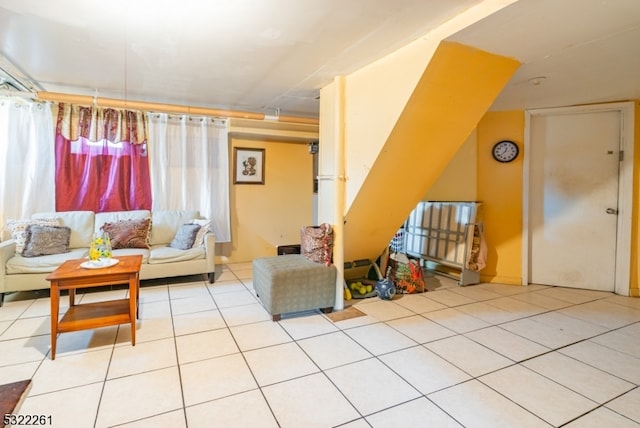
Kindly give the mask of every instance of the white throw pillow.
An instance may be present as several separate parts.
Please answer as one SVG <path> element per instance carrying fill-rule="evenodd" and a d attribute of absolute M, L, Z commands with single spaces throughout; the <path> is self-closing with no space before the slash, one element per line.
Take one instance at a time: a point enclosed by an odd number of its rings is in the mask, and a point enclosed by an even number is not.
<path fill-rule="evenodd" d="M 196 236 L 194 243 L 192 247 L 193 248 L 200 246 L 204 244 L 204 237 L 210 230 L 211 225 L 211 221 L 206 219 L 193 219 L 188 223 L 197 224 L 201 226 Z"/>

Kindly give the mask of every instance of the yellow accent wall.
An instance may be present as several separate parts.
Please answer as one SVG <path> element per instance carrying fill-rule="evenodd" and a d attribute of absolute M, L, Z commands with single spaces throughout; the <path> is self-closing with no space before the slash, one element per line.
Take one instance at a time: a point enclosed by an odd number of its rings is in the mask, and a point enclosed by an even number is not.
<path fill-rule="evenodd" d="M 520 65 L 516 60 L 496 55 L 456 43 L 442 42 L 437 49 L 372 165 L 367 166 L 368 172 L 353 201 L 347 209 L 344 236 L 344 260 L 375 259 L 414 207 L 425 195 L 472 132 L 493 101 Z M 351 147 L 367 148 L 367 142 L 355 138 L 352 129 L 369 129 L 377 120 L 387 120 L 376 116 L 362 117 L 357 114 L 363 101 L 353 102 L 354 92 L 348 90 L 356 77 L 352 76 L 347 82 L 346 113 L 346 145 L 353 154 Z M 359 158 L 350 155 L 347 159 L 347 177 L 351 180 L 352 171 L 361 167 Z M 386 82 L 382 80 L 369 86 L 369 93 L 377 93 L 377 88 Z M 402 77 L 402 70 L 397 70 L 396 78 Z"/>
<path fill-rule="evenodd" d="M 265 148 L 265 184 L 233 184 L 233 177 L 230 178 L 230 202 L 232 243 L 218 245 L 217 250 L 221 262 L 225 263 L 250 261 L 255 257 L 275 256 L 277 245 L 300 244 L 300 227 L 312 224 L 313 212 L 313 168 L 312 157 L 308 152 L 308 145 L 303 143 L 268 141 L 256 139 L 243 139 L 230 137 L 230 174 L 233 173 L 233 147 Z"/>
<path fill-rule="evenodd" d="M 477 201 L 477 174 L 478 164 L 477 159 L 478 151 L 477 132 L 475 129 L 451 160 L 442 173 L 437 179 L 422 200 L 425 201 Z"/>
<path fill-rule="evenodd" d="M 522 284 L 522 252 L 523 190 L 524 124 L 525 116 L 523 111 L 507 111 L 505 112 L 489 112 L 484 115 L 477 128 L 478 148 L 478 200 L 483 202 L 483 217 L 485 236 L 488 248 L 487 265 L 481 272 L 481 281 L 509 284 Z M 494 144 L 502 140 L 511 140 L 517 143 L 521 153 L 515 161 L 508 163 L 500 163 L 494 160 L 491 154 L 491 150 Z"/>

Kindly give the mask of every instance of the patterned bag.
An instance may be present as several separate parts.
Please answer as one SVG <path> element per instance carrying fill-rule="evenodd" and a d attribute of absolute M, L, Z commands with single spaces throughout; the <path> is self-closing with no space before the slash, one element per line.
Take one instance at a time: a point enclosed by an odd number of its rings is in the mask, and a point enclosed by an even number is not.
<path fill-rule="evenodd" d="M 301 254 L 308 259 L 312 261 L 330 266 L 332 262 L 333 236 L 333 231 L 331 225 L 324 223 L 319 226 L 312 226 L 302 227 L 300 232 L 301 236 Z"/>
<path fill-rule="evenodd" d="M 421 293 L 426 291 L 425 283 L 421 266 L 418 260 L 414 259 L 409 259 L 405 254 L 399 253 L 394 253 L 388 259 L 387 278 L 395 284 L 397 294 L 404 294 Z"/>

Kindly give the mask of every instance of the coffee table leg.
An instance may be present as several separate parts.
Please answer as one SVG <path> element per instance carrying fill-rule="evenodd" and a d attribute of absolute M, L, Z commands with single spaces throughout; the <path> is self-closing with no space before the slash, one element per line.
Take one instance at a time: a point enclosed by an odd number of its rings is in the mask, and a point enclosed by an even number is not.
<path fill-rule="evenodd" d="M 139 319 L 139 314 L 140 296 L 140 283 L 139 276 L 137 276 L 136 279 L 136 319 Z"/>
<path fill-rule="evenodd" d="M 131 340 L 132 346 L 135 346 L 135 339 L 137 320 L 137 310 L 138 292 L 137 288 L 139 283 L 137 279 L 137 275 L 131 275 L 129 281 L 129 311 L 131 326 Z"/>
<path fill-rule="evenodd" d="M 59 290 L 57 281 L 52 281 L 51 284 L 50 294 L 51 314 L 51 359 L 54 360 L 55 358 L 57 339 L 58 316 L 59 312 Z"/>

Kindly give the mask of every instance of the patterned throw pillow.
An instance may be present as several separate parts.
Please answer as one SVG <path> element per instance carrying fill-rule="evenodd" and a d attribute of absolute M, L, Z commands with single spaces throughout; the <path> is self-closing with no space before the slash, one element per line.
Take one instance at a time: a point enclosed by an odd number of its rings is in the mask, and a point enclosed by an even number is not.
<path fill-rule="evenodd" d="M 210 230 L 211 225 L 211 221 L 206 219 L 191 219 L 190 223 L 199 225 L 201 226 L 196 237 L 194 242 L 192 246 L 194 248 L 200 246 L 204 244 L 204 237 Z"/>
<path fill-rule="evenodd" d="M 310 226 L 302 227 L 300 232 L 301 240 L 301 254 L 306 258 L 317 263 L 322 263 L 328 266 L 332 265 L 333 235 L 333 229 L 328 223 L 324 223 L 319 226 Z"/>
<path fill-rule="evenodd" d="M 100 229 L 109 234 L 112 247 L 112 249 L 131 248 L 142 248 L 149 249 L 149 235 L 151 227 L 151 218 L 137 219 L 122 220 L 111 223 L 104 223 Z"/>
<path fill-rule="evenodd" d="M 26 230 L 29 225 L 60 226 L 59 218 L 52 217 L 51 218 L 33 219 L 8 220 L 6 227 L 11 233 L 12 237 L 16 242 L 16 248 L 15 255 L 20 256 L 24 249 L 26 238 Z"/>
<path fill-rule="evenodd" d="M 34 257 L 46 255 L 61 254 L 69 251 L 69 246 L 71 231 L 70 227 L 57 226 L 32 225 L 27 226 L 26 233 L 25 247 L 22 252 L 22 257 Z"/>
<path fill-rule="evenodd" d="M 186 250 L 192 248 L 195 240 L 198 233 L 201 228 L 201 226 L 197 224 L 182 224 L 179 229 L 169 246 L 170 247 L 182 250 Z"/>

